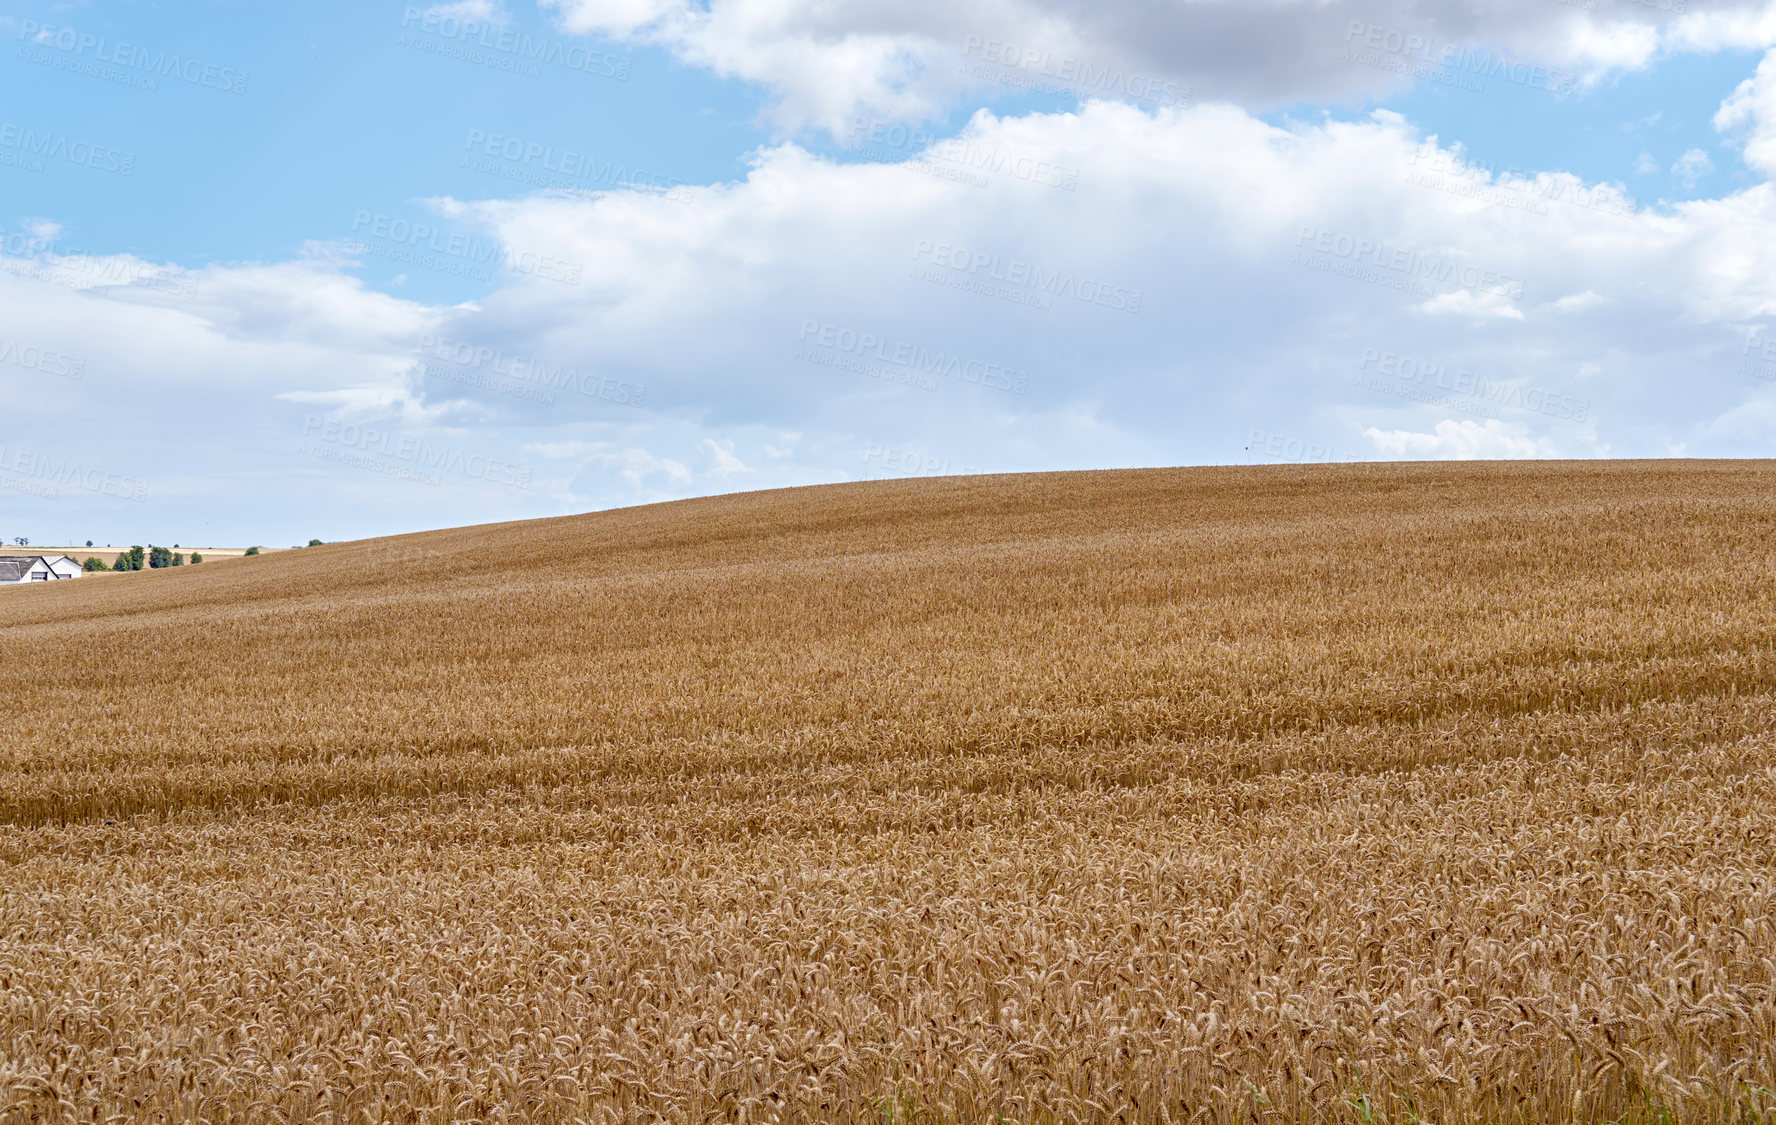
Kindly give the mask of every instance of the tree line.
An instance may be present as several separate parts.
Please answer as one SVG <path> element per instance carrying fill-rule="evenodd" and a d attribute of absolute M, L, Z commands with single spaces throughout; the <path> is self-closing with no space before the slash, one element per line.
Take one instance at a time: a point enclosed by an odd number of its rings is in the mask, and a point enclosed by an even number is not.
<path fill-rule="evenodd" d="M 135 571 L 187 565 L 184 553 L 167 548 L 151 545 L 147 548 L 137 545 L 120 554 L 109 564 L 99 557 L 88 557 L 83 564 L 84 571 Z M 200 565 L 204 560 L 202 554 L 193 551 L 188 562 Z M 251 546 L 243 553 L 247 556 L 257 556 L 261 554 L 260 546 Z M 321 546 L 324 542 L 319 539 L 310 539 L 308 546 Z"/>
<path fill-rule="evenodd" d="M 97 556 L 86 558 L 82 568 L 88 572 L 99 571 L 138 571 L 145 568 L 154 569 L 186 565 L 186 556 L 181 552 L 175 552 L 165 547 L 151 545 L 147 548 L 137 545 L 120 554 L 109 566 Z M 201 564 L 203 560 L 202 554 L 193 551 L 190 558 L 191 564 Z M 257 554 L 257 548 L 249 550 L 248 554 Z"/>

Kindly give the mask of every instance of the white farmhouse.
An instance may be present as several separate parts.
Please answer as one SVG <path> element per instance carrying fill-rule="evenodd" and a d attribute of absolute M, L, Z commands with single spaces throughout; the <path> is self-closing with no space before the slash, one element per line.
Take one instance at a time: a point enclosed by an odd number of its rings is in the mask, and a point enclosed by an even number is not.
<path fill-rule="evenodd" d="M 0 585 L 75 578 L 82 577 L 83 572 L 80 564 L 66 555 L 0 555 Z"/>

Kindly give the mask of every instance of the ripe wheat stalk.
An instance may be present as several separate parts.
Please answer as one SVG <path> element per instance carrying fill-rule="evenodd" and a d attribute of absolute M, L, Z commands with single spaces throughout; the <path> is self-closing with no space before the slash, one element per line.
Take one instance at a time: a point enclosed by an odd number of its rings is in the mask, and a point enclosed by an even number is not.
<path fill-rule="evenodd" d="M 768 493 L 300 551 L 0 597 L 0 1121 L 1767 1121 L 1776 1109 L 1776 466 L 1621 463 L 1189 470 L 902 482 Z"/>

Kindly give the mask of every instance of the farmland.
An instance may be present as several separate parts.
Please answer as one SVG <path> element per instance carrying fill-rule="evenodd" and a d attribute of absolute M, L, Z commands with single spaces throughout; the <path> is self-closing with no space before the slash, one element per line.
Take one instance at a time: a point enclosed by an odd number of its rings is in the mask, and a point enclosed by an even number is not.
<path fill-rule="evenodd" d="M 31 554 L 63 554 L 82 561 L 89 557 L 98 557 L 109 565 L 119 553 L 129 550 L 128 546 L 83 547 L 79 546 L 29 546 L 17 548 L 14 553 L 21 552 Z M 212 547 L 187 547 L 179 548 L 188 555 L 195 550 L 207 561 L 242 557 L 246 551 L 245 547 L 220 548 Z M 262 547 L 261 552 L 270 553 L 278 548 Z"/>
<path fill-rule="evenodd" d="M 756 493 L 283 552 L 233 563 L 0 593 L 0 1119 L 133 1120 L 1433 1121 L 1772 1120 L 1776 1107 L 1776 465 L 1762 462 L 1524 463 L 1190 469 L 907 480 Z"/>

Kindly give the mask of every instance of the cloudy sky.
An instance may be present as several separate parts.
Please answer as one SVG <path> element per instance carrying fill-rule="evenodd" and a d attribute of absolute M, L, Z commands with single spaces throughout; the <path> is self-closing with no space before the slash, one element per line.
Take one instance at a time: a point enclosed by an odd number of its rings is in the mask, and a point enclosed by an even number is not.
<path fill-rule="evenodd" d="M 1161 465 L 1492 457 L 1772 456 L 1776 440 L 1776 3 L 1722 0 L 477 0 L 441 6 L 3 0 L 0 14 L 0 535 L 47 543 L 289 544 L 575 512 L 716 492 L 908 475 Z"/>

